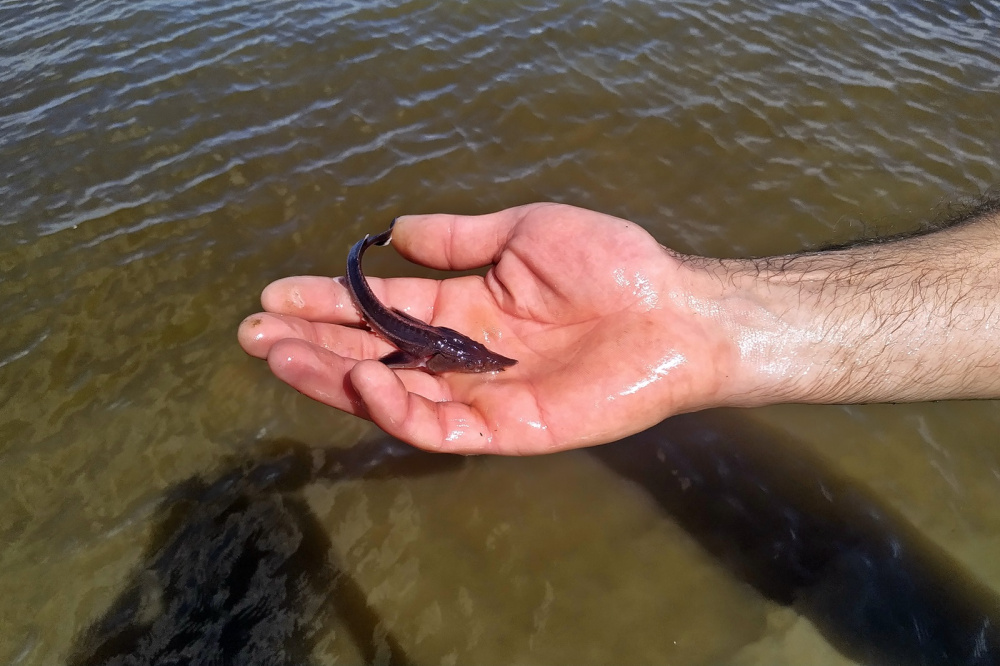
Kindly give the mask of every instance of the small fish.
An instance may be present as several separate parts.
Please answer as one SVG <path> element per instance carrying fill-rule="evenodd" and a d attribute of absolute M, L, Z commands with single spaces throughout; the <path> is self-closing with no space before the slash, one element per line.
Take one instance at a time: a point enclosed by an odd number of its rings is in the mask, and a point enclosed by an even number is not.
<path fill-rule="evenodd" d="M 397 309 L 389 309 L 375 297 L 362 271 L 361 258 L 366 249 L 372 245 L 384 246 L 389 243 L 394 222 L 388 230 L 375 236 L 367 235 L 352 247 L 347 258 L 346 283 L 353 300 L 363 318 L 372 330 L 398 348 L 380 359 L 387 366 L 395 368 L 412 368 L 425 367 L 433 373 L 452 371 L 474 373 L 504 370 L 518 361 L 492 352 L 480 343 L 450 328 L 429 325 Z"/>

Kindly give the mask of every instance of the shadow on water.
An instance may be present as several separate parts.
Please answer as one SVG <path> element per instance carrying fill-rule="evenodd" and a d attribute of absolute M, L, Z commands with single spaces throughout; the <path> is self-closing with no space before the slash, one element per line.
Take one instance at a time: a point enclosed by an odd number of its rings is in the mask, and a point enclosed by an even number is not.
<path fill-rule="evenodd" d="M 286 441 L 268 446 L 278 452 L 262 461 L 234 466 L 209 483 L 195 478 L 172 489 L 159 510 L 159 526 L 139 568 L 109 610 L 82 637 L 70 662 L 73 666 L 104 664 L 187 664 L 296 665 L 307 664 L 315 642 L 334 619 L 342 622 L 367 663 L 409 664 L 408 657 L 366 602 L 366 593 L 332 561 L 332 546 L 321 525 L 296 492 L 309 482 L 388 475 L 409 477 L 451 468 L 461 460 L 452 456 L 432 456 L 391 441 L 360 444 L 348 450 L 313 451 Z"/>
<path fill-rule="evenodd" d="M 715 412 L 677 417 L 625 441 L 592 449 L 592 453 L 623 477 L 637 483 L 732 572 L 771 599 L 803 613 L 846 657 L 874 664 L 991 664 L 1000 659 L 1000 600 L 865 488 L 836 474 L 821 460 L 736 414 Z M 366 601 L 366 593 L 332 560 L 331 544 L 321 525 L 296 491 L 313 482 L 376 477 L 410 477 L 445 471 L 461 464 L 459 457 L 419 452 L 387 439 L 340 450 L 319 451 L 288 443 L 275 443 L 277 453 L 257 462 L 235 465 L 209 482 L 195 478 L 172 489 L 159 511 L 157 532 L 140 567 L 108 611 L 79 640 L 71 664 L 308 664 L 315 644 L 336 621 L 344 625 L 366 663 L 410 664 L 410 659 Z"/>
<path fill-rule="evenodd" d="M 678 522 L 729 569 L 771 600 L 791 606 L 810 620 L 843 655 L 865 664 L 983 665 L 1000 663 L 1000 598 L 976 580 L 958 563 L 862 486 L 832 471 L 827 463 L 775 433 L 726 411 L 678 416 L 646 432 L 616 444 L 594 449 L 592 453 L 620 474 L 637 482 Z"/>

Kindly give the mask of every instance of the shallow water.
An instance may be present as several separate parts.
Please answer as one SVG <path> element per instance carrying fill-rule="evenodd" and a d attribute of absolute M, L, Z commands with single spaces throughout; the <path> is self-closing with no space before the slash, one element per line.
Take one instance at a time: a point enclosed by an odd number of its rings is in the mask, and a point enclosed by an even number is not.
<path fill-rule="evenodd" d="M 208 487 L 291 446 L 311 460 L 362 441 L 384 445 L 373 427 L 303 399 L 239 350 L 234 331 L 268 281 L 288 274 L 341 274 L 348 246 L 398 214 L 424 211 L 483 212 L 540 199 L 573 203 L 632 219 L 677 250 L 727 256 L 787 252 L 881 229 L 904 230 L 939 214 L 942 203 L 1000 183 L 1000 11 L 986 2 L 889 2 L 870 8 L 854 2 L 425 2 L 128 2 L 0 2 L 0 304 L 6 321 L 0 347 L 0 663 L 57 664 L 87 644 L 82 635 L 107 615 L 142 570 L 159 571 L 153 553 L 171 501 L 198 476 Z M 867 655 L 868 634 L 754 576 L 752 548 L 737 558 L 723 547 L 728 530 L 713 532 L 598 455 L 575 452 L 531 460 L 473 459 L 422 472 L 407 464 L 336 480 L 317 474 L 280 493 L 253 488 L 251 506 L 302 505 L 276 514 L 278 527 L 298 523 L 355 588 L 374 620 L 358 630 L 352 613 L 306 609 L 323 591 L 323 575 L 308 578 L 317 591 L 286 603 L 314 628 L 302 642 L 313 664 L 377 658 L 365 640 L 374 631 L 416 663 L 850 663 Z M 830 476 L 858 497 L 810 537 L 838 549 L 868 515 L 889 515 L 882 534 L 934 564 L 913 574 L 985 609 L 1000 592 L 1000 415 L 994 402 L 851 407 L 790 406 L 699 417 L 691 432 L 711 433 L 718 418 L 764 430 L 802 488 L 762 476 L 758 488 L 782 488 L 762 510 L 775 525 Z M 426 274 L 387 252 L 367 258 L 373 275 Z M 631 444 L 699 440 L 666 423 Z M 711 485 L 705 501 L 726 494 Z"/>

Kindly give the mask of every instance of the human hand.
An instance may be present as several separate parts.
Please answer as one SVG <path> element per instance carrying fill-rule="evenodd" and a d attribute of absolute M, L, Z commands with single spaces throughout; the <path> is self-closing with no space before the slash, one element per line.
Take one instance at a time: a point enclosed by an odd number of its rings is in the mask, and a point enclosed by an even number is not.
<path fill-rule="evenodd" d="M 519 361 L 501 373 L 433 375 L 421 370 L 390 369 L 376 360 L 394 347 L 361 327 L 361 318 L 342 282 L 321 277 L 291 277 L 271 283 L 262 294 L 263 312 L 247 318 L 239 328 L 239 341 L 248 354 L 266 359 L 275 375 L 310 398 L 373 421 L 389 434 L 421 448 L 454 453 L 538 454 L 604 443 L 640 431 L 673 414 L 723 404 L 738 354 L 730 334 L 719 324 L 715 306 L 720 281 L 685 267 L 679 256 L 665 249 L 637 224 L 591 211 L 558 204 L 533 204 L 481 216 L 423 215 L 398 218 L 391 244 L 408 260 L 442 270 L 463 270 L 493 264 L 486 276 L 465 276 L 442 281 L 412 278 L 368 279 L 381 301 L 432 324 L 447 326 L 486 343 L 490 349 Z"/>

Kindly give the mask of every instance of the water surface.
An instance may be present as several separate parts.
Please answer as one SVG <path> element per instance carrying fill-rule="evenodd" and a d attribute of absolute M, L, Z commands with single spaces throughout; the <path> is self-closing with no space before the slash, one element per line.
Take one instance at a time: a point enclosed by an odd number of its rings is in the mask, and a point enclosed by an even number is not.
<path fill-rule="evenodd" d="M 542 199 L 575 204 L 632 219 L 677 250 L 724 256 L 777 253 L 849 238 L 871 229 L 905 230 L 939 214 L 942 203 L 1000 183 L 1000 12 L 988 2 L 893 1 L 872 7 L 852 2 L 553 2 L 173 2 L 0 2 L 0 306 L 5 315 L 0 364 L 0 662 L 61 664 L 136 578 L 164 526 L 164 502 L 199 477 L 207 485 L 263 460 L 278 439 L 313 457 L 380 439 L 371 426 L 303 399 L 238 350 L 234 330 L 271 279 L 291 274 L 340 275 L 349 245 L 400 213 L 482 212 Z M 633 480 L 586 451 L 528 460 L 473 459 L 424 474 L 401 469 L 363 478 L 314 478 L 289 490 L 305 509 L 276 514 L 304 524 L 370 607 L 376 625 L 417 663 L 852 663 L 851 635 L 835 637 L 817 614 L 757 584 L 696 528 L 697 519 L 670 511 Z M 782 460 L 808 459 L 802 489 L 828 473 L 867 499 L 850 505 L 894 516 L 885 529 L 992 595 L 1000 592 L 1000 469 L 995 402 L 851 407 L 786 406 L 736 413 L 749 424 L 765 423 Z M 341 615 L 298 609 L 316 623 L 306 650 L 317 665 L 373 657 Z M 375 275 L 429 274 L 386 252 L 367 258 Z M 669 422 L 647 436 L 653 443 L 671 440 Z M 797 507 L 794 487 L 781 501 Z"/>

